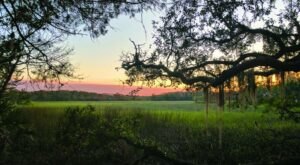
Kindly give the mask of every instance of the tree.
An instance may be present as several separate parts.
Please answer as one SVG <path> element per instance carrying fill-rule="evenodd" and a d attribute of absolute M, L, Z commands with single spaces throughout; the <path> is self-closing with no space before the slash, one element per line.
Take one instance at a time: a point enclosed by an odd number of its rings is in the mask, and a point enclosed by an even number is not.
<path fill-rule="evenodd" d="M 72 65 L 68 59 L 68 55 L 72 52 L 72 49 L 65 47 L 64 42 L 67 37 L 71 35 L 85 35 L 90 34 L 91 37 L 97 37 L 106 34 L 111 19 L 116 18 L 122 14 L 133 16 L 137 13 L 147 10 L 153 9 L 160 6 L 160 0 L 149 1 L 139 0 L 97 0 L 93 1 L 79 0 L 34 0 L 30 1 L 20 0 L 1 0 L 0 3 L 0 129 L 1 143 L 0 152 L 2 152 L 9 140 L 3 138 L 10 138 L 10 132 L 20 127 L 16 127 L 16 123 L 6 119 L 12 110 L 12 105 L 18 100 L 9 93 L 16 83 L 21 80 L 23 75 L 27 74 L 30 79 L 34 81 L 40 81 L 61 84 L 62 78 L 72 78 L 76 77 Z"/>
<path fill-rule="evenodd" d="M 159 23 L 154 24 L 157 32 L 154 40 L 155 49 L 149 53 L 143 50 L 141 46 L 133 42 L 135 53 L 124 54 L 122 58 L 122 68 L 126 70 L 128 85 L 138 81 L 147 82 L 149 86 L 158 79 L 171 81 L 171 85 L 185 84 L 193 88 L 203 88 L 207 94 L 207 88 L 211 87 L 218 88 L 219 94 L 218 101 L 219 109 L 222 110 L 224 106 L 224 86 L 225 82 L 236 76 L 243 77 L 240 82 L 247 88 L 250 94 L 254 97 L 255 93 L 255 75 L 268 76 L 279 72 L 282 76 L 282 82 L 284 82 L 284 72 L 289 71 L 300 71 L 300 1 L 296 0 L 270 0 L 266 1 L 258 0 L 240 0 L 236 1 L 220 0 L 173 0 L 166 14 Z M 219 147 L 222 152 L 222 116 L 219 120 Z M 248 82 L 246 85 L 243 75 L 248 75 Z M 208 102 L 206 98 L 207 106 Z M 222 155 L 220 161 L 222 161 Z"/>
<path fill-rule="evenodd" d="M 272 0 L 268 1 L 254 0 L 226 1 L 228 0 L 186 0 L 178 1 L 174 0 L 160 24 L 158 23 L 154 24 L 156 28 L 157 32 L 154 43 L 155 49 L 150 53 L 143 51 L 141 45 L 133 43 L 136 51 L 133 53 L 124 54 L 122 58 L 122 68 L 125 69 L 128 77 L 127 83 L 131 84 L 136 81 L 141 81 L 152 82 L 157 79 L 170 80 L 174 85 L 182 83 L 192 87 L 214 87 L 223 86 L 225 81 L 244 72 L 247 74 L 253 70 L 252 74 L 266 76 L 277 73 L 289 71 L 294 71 L 296 72 L 300 70 L 300 18 L 298 13 L 300 12 L 300 2 L 295 0 Z"/>
<path fill-rule="evenodd" d="M 11 144 L 16 143 L 14 136 L 20 137 L 27 136 L 29 132 L 26 126 L 19 126 L 19 122 L 15 120 L 11 120 L 12 105 L 17 101 L 16 97 L 11 95 L 10 89 L 14 87 L 14 84 L 21 80 L 23 75 L 27 74 L 30 79 L 36 81 L 61 83 L 62 78 L 72 78 L 76 77 L 72 65 L 68 59 L 68 56 L 72 50 L 64 46 L 64 42 L 67 37 L 71 35 L 83 35 L 90 34 L 91 38 L 106 34 L 111 19 L 116 18 L 123 13 L 132 16 L 137 13 L 147 10 L 153 9 L 160 6 L 159 0 L 148 1 L 142 0 L 96 0 L 92 1 L 80 0 L 0 0 L 0 131 L 0 157 L 8 149 L 8 155 L 12 154 L 9 147 Z"/>
<path fill-rule="evenodd" d="M 156 8 L 157 7 L 163 7 L 159 0 L 152 1 L 136 0 L 112 0 L 108 1 L 100 0 L 96 1 L 74 0 L 55 1 L 57 0 L 35 1 L 11 0 L 1 0 L 0 5 L 0 98 L 1 98 L 10 85 L 14 83 L 14 79 L 19 80 L 25 72 L 31 79 L 40 81 L 61 82 L 61 78 L 66 77 L 71 78 L 75 77 L 72 65 L 68 60 L 68 56 L 72 50 L 63 45 L 66 38 L 70 35 L 81 35 L 90 34 L 91 37 L 97 37 L 106 33 L 111 19 L 116 18 L 121 14 L 126 14 L 132 16 L 139 12 Z"/>

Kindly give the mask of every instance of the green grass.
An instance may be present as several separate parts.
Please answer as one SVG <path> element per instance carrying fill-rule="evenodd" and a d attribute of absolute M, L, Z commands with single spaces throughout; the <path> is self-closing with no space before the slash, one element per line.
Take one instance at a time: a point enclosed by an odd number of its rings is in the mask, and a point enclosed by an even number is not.
<path fill-rule="evenodd" d="M 247 128 L 274 129 L 295 128 L 300 129 L 300 125 L 296 124 L 292 121 L 284 121 L 280 120 L 277 114 L 271 113 L 262 113 L 264 106 L 260 106 L 257 110 L 232 111 L 224 110 L 226 111 L 221 113 L 215 109 L 217 109 L 215 105 L 211 105 L 209 111 L 208 120 L 206 120 L 206 116 L 204 110 L 204 105 L 190 101 L 97 101 L 84 102 L 80 101 L 70 101 L 60 102 L 54 101 L 56 102 L 32 102 L 31 104 L 19 107 L 22 111 L 22 116 L 27 120 L 32 127 L 36 128 L 42 136 L 53 133 L 56 126 L 57 122 L 64 113 L 65 109 L 69 107 L 83 107 L 89 105 L 94 106 L 96 110 L 95 113 L 102 115 L 109 115 L 113 118 L 118 118 L 130 117 L 138 115 L 142 125 L 148 127 L 152 127 L 156 125 L 159 127 L 160 124 L 168 124 L 200 129 L 202 129 L 207 126 L 213 128 L 217 127 L 221 121 L 224 128 L 234 129 Z"/>
<path fill-rule="evenodd" d="M 58 120 L 59 116 L 61 116 L 66 108 L 71 107 L 83 107 L 91 104 L 96 109 L 96 113 L 102 113 L 111 111 L 122 116 L 129 116 L 138 113 L 142 116 L 161 121 L 162 122 L 178 123 L 188 125 L 192 127 L 201 126 L 201 127 L 205 124 L 206 120 L 203 104 L 195 103 L 192 101 L 89 101 L 85 102 L 81 101 L 51 101 L 47 102 L 33 102 L 27 105 L 20 106 L 19 108 L 24 110 L 24 115 L 34 123 L 38 125 L 50 125 Z M 240 111 L 236 110 L 232 111 L 224 110 L 226 111 L 221 113 L 215 109 L 217 109 L 216 105 L 211 104 L 208 117 L 208 124 L 215 125 L 221 118 L 225 127 L 238 127 L 242 125 L 270 127 L 278 126 L 279 127 L 283 127 L 283 125 L 294 125 L 294 123 L 290 121 L 281 121 L 276 114 L 270 113 L 263 113 L 262 110 L 265 106 L 261 106 L 256 110 L 248 110 Z"/>
<path fill-rule="evenodd" d="M 68 107 L 75 106 L 84 107 L 82 106 L 91 105 L 97 108 L 98 109 L 106 109 L 107 107 L 112 108 L 123 110 L 130 110 L 134 109 L 139 110 L 169 110 L 174 111 L 172 110 L 181 111 L 196 111 L 200 110 L 204 108 L 202 104 L 196 104 L 192 101 L 49 101 L 45 102 L 33 102 L 28 105 L 22 106 L 24 108 L 36 108 L 57 109 L 64 109 Z"/>
<path fill-rule="evenodd" d="M 300 129 L 300 124 L 289 120 L 280 120 L 277 113 L 264 113 L 263 111 L 266 106 L 262 105 L 256 109 L 242 110 L 234 110 L 222 112 L 218 111 L 216 105 L 211 104 L 207 120 L 203 103 L 197 104 L 191 101 L 100 101 L 89 102 L 71 101 L 69 102 L 32 102 L 31 104 L 19 106 L 20 111 L 19 116 L 32 129 L 35 134 L 35 138 L 38 139 L 36 146 L 41 147 L 45 152 L 43 156 L 59 152 L 62 150 L 46 151 L 54 145 L 64 148 L 67 153 L 72 155 L 74 147 L 80 149 L 85 148 L 85 151 L 94 153 L 93 148 L 85 146 L 89 141 L 93 147 L 102 137 L 102 133 L 109 133 L 117 136 L 121 135 L 131 139 L 136 143 L 140 143 L 144 145 L 154 145 L 172 157 L 177 157 L 184 160 L 189 160 L 197 164 L 203 164 L 203 160 L 211 163 L 207 164 L 217 164 L 220 158 L 228 164 L 234 164 L 258 162 L 263 162 L 260 164 L 270 164 L 287 159 L 298 159 L 300 147 L 299 135 Z M 69 107 L 84 107 L 91 104 L 95 109 L 92 115 L 98 116 L 100 125 L 93 125 L 88 115 L 76 116 L 80 118 L 70 118 L 70 120 L 64 120 L 66 116 L 65 110 Z M 113 148 L 114 150 L 124 145 L 122 141 L 114 141 L 115 146 L 100 146 L 106 148 L 105 153 L 110 153 L 109 149 Z M 68 146 L 70 140 L 60 143 L 57 137 L 59 131 L 61 131 L 61 136 L 68 139 L 74 139 L 75 144 Z M 220 153 L 219 144 L 220 130 L 222 131 L 223 159 Z M 129 152 L 128 147 L 125 147 L 129 154 L 128 158 L 132 158 L 137 151 Z M 88 140 L 79 145 L 76 140 Z M 104 132 L 94 135 L 98 128 Z M 80 134 L 86 130 L 91 134 Z M 58 125 L 62 121 L 68 121 L 62 125 Z M 37 153 L 40 153 L 39 148 L 37 148 Z M 85 135 L 86 137 L 75 139 Z M 48 160 L 52 160 L 51 156 Z"/>

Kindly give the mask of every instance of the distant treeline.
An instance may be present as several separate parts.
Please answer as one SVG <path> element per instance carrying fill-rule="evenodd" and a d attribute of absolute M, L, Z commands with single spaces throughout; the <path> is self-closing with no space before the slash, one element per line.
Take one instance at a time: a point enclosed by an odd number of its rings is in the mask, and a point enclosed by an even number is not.
<path fill-rule="evenodd" d="M 116 101 L 137 100 L 149 100 L 162 101 L 189 100 L 193 100 L 193 96 L 195 95 L 191 92 L 180 92 L 168 93 L 159 95 L 145 96 L 134 96 L 118 94 L 101 94 L 93 93 L 78 91 L 66 91 L 60 90 L 62 91 L 40 91 L 28 92 L 27 94 L 29 99 L 33 101 Z"/>
<path fill-rule="evenodd" d="M 190 101 L 194 99 L 194 93 L 190 92 L 171 92 L 173 93 L 169 93 L 158 95 L 153 95 L 145 98 L 147 98 L 146 100 L 160 101 L 161 100 L 171 101 L 182 100 Z"/>

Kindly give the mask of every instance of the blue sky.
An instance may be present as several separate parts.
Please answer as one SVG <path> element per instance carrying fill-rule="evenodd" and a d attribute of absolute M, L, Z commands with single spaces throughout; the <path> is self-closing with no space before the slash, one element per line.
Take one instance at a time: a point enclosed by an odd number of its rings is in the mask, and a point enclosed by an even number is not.
<path fill-rule="evenodd" d="M 80 82 L 103 84 L 121 84 L 119 80 L 123 80 L 126 78 L 122 70 L 118 71 L 117 72 L 115 68 L 120 66 L 121 62 L 119 61 L 122 53 L 123 52 L 133 51 L 133 47 L 129 39 L 131 39 L 137 43 L 151 44 L 153 31 L 152 24 L 152 20 L 158 20 L 159 13 L 148 12 L 143 14 L 143 20 L 147 34 L 144 30 L 143 25 L 140 21 L 141 20 L 139 15 L 135 18 L 130 18 L 127 16 L 121 16 L 111 21 L 111 25 L 113 29 L 110 28 L 107 34 L 96 39 L 91 39 L 89 35 L 83 36 L 74 36 L 69 38 L 67 42 L 67 46 L 74 48 L 73 54 L 71 57 L 71 61 L 77 68 L 76 72 L 85 78 Z"/>

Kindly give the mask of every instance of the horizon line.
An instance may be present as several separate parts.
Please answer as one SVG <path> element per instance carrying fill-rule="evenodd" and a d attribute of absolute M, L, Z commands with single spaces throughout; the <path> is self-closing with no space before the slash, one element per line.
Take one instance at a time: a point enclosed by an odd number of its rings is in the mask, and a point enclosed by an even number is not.
<path fill-rule="evenodd" d="M 33 91 L 41 91 L 39 90 L 52 91 L 62 90 L 71 91 L 81 91 L 94 93 L 101 94 L 115 94 L 119 93 L 120 94 L 127 95 L 134 90 L 138 89 L 136 88 L 141 88 L 137 93 L 138 96 L 146 96 L 157 95 L 166 93 L 177 92 L 181 92 L 185 90 L 181 88 L 164 87 L 160 87 L 136 86 L 131 86 L 124 84 L 120 85 L 116 84 L 98 84 L 94 83 L 76 82 L 69 82 L 67 83 L 63 86 L 59 88 L 57 86 L 53 88 L 48 88 L 44 85 L 41 85 L 44 83 L 38 83 L 32 84 L 28 82 L 24 82 L 16 87 L 18 90 Z"/>

